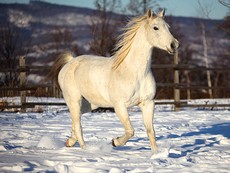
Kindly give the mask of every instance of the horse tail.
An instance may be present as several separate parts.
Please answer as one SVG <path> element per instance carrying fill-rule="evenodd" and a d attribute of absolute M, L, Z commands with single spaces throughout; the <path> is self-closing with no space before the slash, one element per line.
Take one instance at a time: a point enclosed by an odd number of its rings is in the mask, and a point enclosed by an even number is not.
<path fill-rule="evenodd" d="M 59 73 L 63 67 L 63 66 L 69 62 L 73 59 L 73 56 L 71 52 L 67 52 L 60 54 L 56 60 L 54 62 L 47 76 L 46 77 L 46 81 L 50 80 L 54 82 L 55 82 L 56 86 L 60 89 L 60 86 L 58 82 L 58 77 Z"/>

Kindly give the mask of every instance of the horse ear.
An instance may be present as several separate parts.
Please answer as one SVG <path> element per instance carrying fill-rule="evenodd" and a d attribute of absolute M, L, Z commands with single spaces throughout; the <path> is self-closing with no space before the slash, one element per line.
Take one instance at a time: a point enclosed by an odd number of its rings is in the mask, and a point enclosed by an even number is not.
<path fill-rule="evenodd" d="M 147 16 L 148 18 L 152 18 L 153 14 L 152 10 L 150 8 L 147 12 Z"/>
<path fill-rule="evenodd" d="M 165 9 L 162 9 L 157 15 L 157 16 L 162 17 L 164 17 L 165 13 Z"/>

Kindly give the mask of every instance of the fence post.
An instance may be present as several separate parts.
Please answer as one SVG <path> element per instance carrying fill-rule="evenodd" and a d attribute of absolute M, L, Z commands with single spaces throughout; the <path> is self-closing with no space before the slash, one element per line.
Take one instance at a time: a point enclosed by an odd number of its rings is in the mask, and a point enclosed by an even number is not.
<path fill-rule="evenodd" d="M 26 91 L 24 91 L 20 90 L 20 94 L 21 106 L 21 111 L 19 112 L 24 113 L 26 112 L 26 107 L 25 109 L 24 105 L 26 102 Z M 19 79 L 20 77 L 20 88 L 24 86 L 25 86 L 26 76 L 26 72 L 23 70 L 24 71 L 20 71 Z M 20 70 L 23 68 L 24 70 L 25 66 L 25 58 L 24 56 L 20 56 L 19 60 L 19 64 Z"/>
<path fill-rule="evenodd" d="M 179 71 L 178 69 L 174 69 L 174 109 L 175 111 L 179 111 L 180 109 L 180 91 L 178 87 L 176 86 L 179 86 Z M 174 56 L 174 64 L 175 66 L 178 65 L 178 52 L 177 50 Z"/>

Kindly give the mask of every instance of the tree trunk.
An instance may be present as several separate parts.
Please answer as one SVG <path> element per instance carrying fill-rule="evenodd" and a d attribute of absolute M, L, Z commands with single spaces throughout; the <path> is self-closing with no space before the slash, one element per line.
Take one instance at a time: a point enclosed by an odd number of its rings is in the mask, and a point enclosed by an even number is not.
<path fill-rule="evenodd" d="M 204 23 L 201 23 L 202 35 L 202 41 L 204 50 L 203 52 L 205 61 L 205 65 L 207 69 L 209 67 L 208 56 L 207 42 L 206 37 L 205 27 Z M 207 75 L 208 87 L 211 87 L 212 87 L 211 78 L 210 70 L 207 70 Z M 213 98 L 213 96 L 212 89 L 210 89 L 212 88 L 208 89 L 209 97 L 212 98 Z"/>

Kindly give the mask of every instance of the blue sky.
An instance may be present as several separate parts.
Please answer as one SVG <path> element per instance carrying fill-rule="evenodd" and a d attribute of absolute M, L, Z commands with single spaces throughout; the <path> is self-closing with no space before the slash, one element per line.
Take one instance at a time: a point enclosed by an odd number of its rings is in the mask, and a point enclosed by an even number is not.
<path fill-rule="evenodd" d="M 161 7 L 166 9 L 166 14 L 170 14 L 176 16 L 183 16 L 200 17 L 200 15 L 198 12 L 198 0 L 158 0 L 159 3 Z M 230 10 L 226 7 L 222 5 L 217 1 L 219 0 L 200 0 L 202 6 L 206 7 L 210 9 L 211 9 L 210 18 L 213 19 L 223 19 L 227 14 Z M 43 0 L 45 1 L 53 3 L 75 6 L 83 7 L 94 8 L 94 0 Z M 15 3 L 13 2 L 22 3 L 27 3 L 30 1 L 28 0 L 0 0 L 0 2 Z M 123 5 L 123 6 L 129 2 L 129 0 L 121 0 Z"/>

